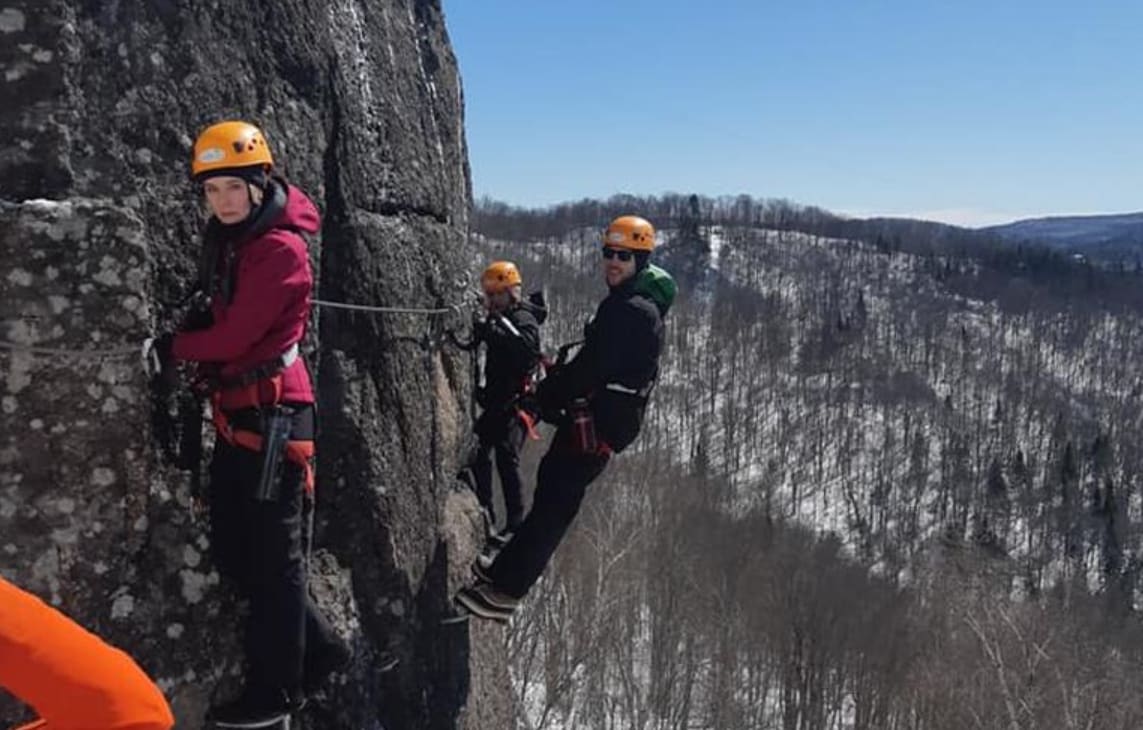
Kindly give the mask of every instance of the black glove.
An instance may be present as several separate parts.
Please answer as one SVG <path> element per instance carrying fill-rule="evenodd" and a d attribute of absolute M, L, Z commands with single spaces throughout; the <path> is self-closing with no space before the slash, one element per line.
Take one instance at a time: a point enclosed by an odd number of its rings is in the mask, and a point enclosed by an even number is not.
<path fill-rule="evenodd" d="M 188 382 L 189 390 L 200 398 L 207 398 L 220 387 L 220 369 L 217 363 L 200 363 L 195 364 Z"/>
<path fill-rule="evenodd" d="M 486 340 L 492 328 L 491 323 L 485 319 L 474 320 L 472 329 L 473 333 L 473 341 L 478 342 Z"/>
<path fill-rule="evenodd" d="M 196 331 L 206 329 L 214 325 L 214 317 L 213 313 L 209 307 L 196 307 L 189 310 L 183 319 L 179 329 L 181 331 Z"/>
<path fill-rule="evenodd" d="M 211 298 L 201 289 L 197 289 L 183 302 L 187 309 L 176 331 L 196 331 L 208 328 L 214 324 L 214 316 L 211 307 Z"/>
<path fill-rule="evenodd" d="M 487 409 L 487 390 L 483 387 L 479 387 L 475 391 L 474 398 L 477 404 L 483 409 Z"/>

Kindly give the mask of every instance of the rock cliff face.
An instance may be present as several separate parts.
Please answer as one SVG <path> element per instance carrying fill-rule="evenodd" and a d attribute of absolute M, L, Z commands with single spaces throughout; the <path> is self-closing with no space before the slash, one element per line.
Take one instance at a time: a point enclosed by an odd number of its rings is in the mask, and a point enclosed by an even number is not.
<path fill-rule="evenodd" d="M 164 689 L 183 728 L 198 728 L 208 703 L 237 688 L 240 656 L 235 600 L 211 566 L 204 524 L 190 511 L 189 476 L 173 467 L 162 446 L 170 413 L 147 384 L 134 352 L 146 335 L 171 325 L 193 276 L 201 218 L 186 174 L 192 138 L 205 125 L 224 118 L 245 118 L 262 125 L 287 176 L 312 195 L 326 217 L 320 239 L 311 244 L 321 299 L 433 309 L 457 304 L 468 274 L 465 236 L 470 195 L 459 78 L 438 1 L 415 0 L 0 0 L 0 342 L 0 573 L 40 595 L 135 656 Z M 358 650 L 350 676 L 315 700 L 300 722 L 306 728 L 508 728 L 513 724 L 501 635 L 483 624 L 440 626 L 440 614 L 474 552 L 479 521 L 474 499 L 454 489 L 452 475 L 465 438 L 469 372 L 463 359 L 443 345 L 443 331 L 458 324 L 457 315 L 371 314 L 323 309 L 306 348 L 321 399 L 314 591 Z M 396 669 L 381 674 L 376 659 L 384 651 L 401 660 Z M 0 721 L 17 719 L 22 709 L 0 701 Z"/>

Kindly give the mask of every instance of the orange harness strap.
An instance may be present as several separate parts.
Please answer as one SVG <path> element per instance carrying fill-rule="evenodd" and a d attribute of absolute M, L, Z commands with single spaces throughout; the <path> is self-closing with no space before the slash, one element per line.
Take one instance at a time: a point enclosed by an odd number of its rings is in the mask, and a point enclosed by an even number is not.
<path fill-rule="evenodd" d="M 304 475 L 306 492 L 312 496 L 315 486 L 315 478 L 311 460 L 315 454 L 315 446 L 313 440 L 291 440 L 286 443 L 285 457 L 301 467 Z M 246 430 L 228 430 L 231 438 L 227 438 L 223 430 L 219 428 L 219 432 L 230 444 L 260 453 L 263 446 L 263 436 L 255 432 Z"/>
<path fill-rule="evenodd" d="M 516 408 L 516 415 L 524 425 L 529 439 L 532 440 L 540 440 L 541 437 L 536 428 L 536 422 L 533 416 L 526 410 L 522 408 Z"/>
<path fill-rule="evenodd" d="M 212 404 L 216 409 L 239 410 L 246 408 L 256 408 L 266 405 L 275 405 L 280 403 L 284 387 L 282 375 L 278 374 L 243 386 L 227 387 L 215 391 L 212 395 Z"/>
<path fill-rule="evenodd" d="M 217 391 L 212 397 L 212 421 L 218 435 L 231 445 L 258 452 L 263 450 L 263 436 L 256 432 L 243 429 L 233 429 L 222 407 L 224 399 Z M 303 470 L 306 493 L 312 496 L 315 488 L 315 476 L 312 464 L 312 460 L 315 454 L 315 445 L 313 440 L 289 440 L 286 444 L 285 457 Z M 243 406 L 250 407 L 251 403 Z"/>

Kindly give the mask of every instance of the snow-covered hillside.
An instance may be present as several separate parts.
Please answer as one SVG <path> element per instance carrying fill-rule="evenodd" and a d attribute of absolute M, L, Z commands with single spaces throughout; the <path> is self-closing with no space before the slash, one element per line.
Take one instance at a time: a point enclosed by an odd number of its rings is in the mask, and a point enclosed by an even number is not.
<path fill-rule="evenodd" d="M 755 660 L 781 675 L 794 659 L 762 634 L 749 634 L 751 610 L 790 598 L 777 586 L 806 569 L 823 597 L 843 582 L 851 588 L 826 600 L 858 635 L 875 636 L 882 626 L 865 622 L 865 595 L 881 595 L 865 573 L 922 592 L 944 571 L 933 563 L 957 545 L 994 561 L 998 597 L 1036 596 L 1066 585 L 1086 596 L 1120 588 L 1141 552 L 1143 454 L 1135 448 L 1143 429 L 1135 402 L 1143 382 L 1136 365 L 1143 356 L 1143 318 L 1074 301 L 1031 307 L 1032 279 L 1012 279 L 1000 299 L 981 262 L 937 253 L 909 254 L 854 241 L 752 227 L 707 227 L 713 260 L 692 289 L 684 289 L 669 319 L 664 368 L 641 438 L 591 491 L 581 523 L 527 614 L 530 627 L 515 645 L 517 679 L 537 727 L 627 727 L 631 714 L 617 710 L 614 725 L 601 724 L 592 707 L 600 698 L 649 712 L 684 712 L 702 727 L 722 716 L 711 707 L 683 709 L 657 697 L 664 651 L 695 673 L 688 690 L 733 706 L 738 727 L 770 727 L 789 711 L 823 711 L 821 727 L 890 727 L 860 722 L 868 700 L 853 686 L 829 700 L 787 693 L 790 676 L 726 678 L 719 667 L 727 660 L 741 672 Z M 600 278 L 597 233 L 585 228 L 562 238 L 528 242 L 480 241 L 486 253 L 520 262 L 529 285 L 547 287 L 554 317 L 545 334 L 549 347 L 577 337 L 604 291 Z M 723 637 L 702 623 L 692 625 L 697 646 L 667 626 L 697 608 L 663 602 L 697 591 L 722 605 L 734 627 Z M 797 530 L 805 530 L 866 567 L 852 575 Z M 961 619 L 983 608 L 961 605 L 959 596 L 943 603 Z M 901 634 L 859 651 L 866 654 L 907 641 Z M 575 622 L 576 632 L 553 643 L 563 620 Z M 740 552 L 759 539 L 776 553 Z M 797 627 L 774 619 L 781 642 Z M 708 508 L 730 521 L 714 529 L 709 522 Z M 921 661 L 930 670 L 948 658 L 936 655 Z M 758 569 L 754 590 L 738 583 Z M 741 592 L 762 591 L 761 603 Z"/>

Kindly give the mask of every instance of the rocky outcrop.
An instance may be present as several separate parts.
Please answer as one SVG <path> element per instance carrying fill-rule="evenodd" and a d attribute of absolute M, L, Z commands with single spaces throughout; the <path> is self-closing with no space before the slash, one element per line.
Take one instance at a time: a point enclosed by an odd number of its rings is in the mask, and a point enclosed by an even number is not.
<path fill-rule="evenodd" d="M 0 572 L 44 597 L 133 654 L 162 685 L 183 728 L 196 728 L 208 703 L 236 687 L 240 663 L 234 600 L 211 566 L 205 527 L 190 507 L 189 476 L 172 465 L 163 447 L 168 406 L 150 390 L 134 353 L 146 335 L 171 325 L 192 278 L 200 219 L 186 173 L 194 132 L 221 118 L 247 118 L 263 126 L 288 177 L 315 197 L 326 220 L 312 251 L 323 300 L 444 309 L 460 301 L 467 276 L 465 236 L 470 195 L 458 72 L 436 0 L 114 0 L 0 0 L 0 290 Z M 509 728 L 513 726 L 500 630 L 481 624 L 439 625 L 440 615 L 474 551 L 480 522 L 474 499 L 454 489 L 452 475 L 467 432 L 468 370 L 442 337 L 456 315 L 368 314 L 329 309 L 316 318 L 308 350 L 322 400 L 314 589 L 359 653 L 347 678 L 314 701 L 300 723 L 306 728 Z M 376 659 L 385 651 L 401 660 L 396 669 L 381 674 Z M 16 719 L 15 703 L 0 703 L 0 720 Z"/>

